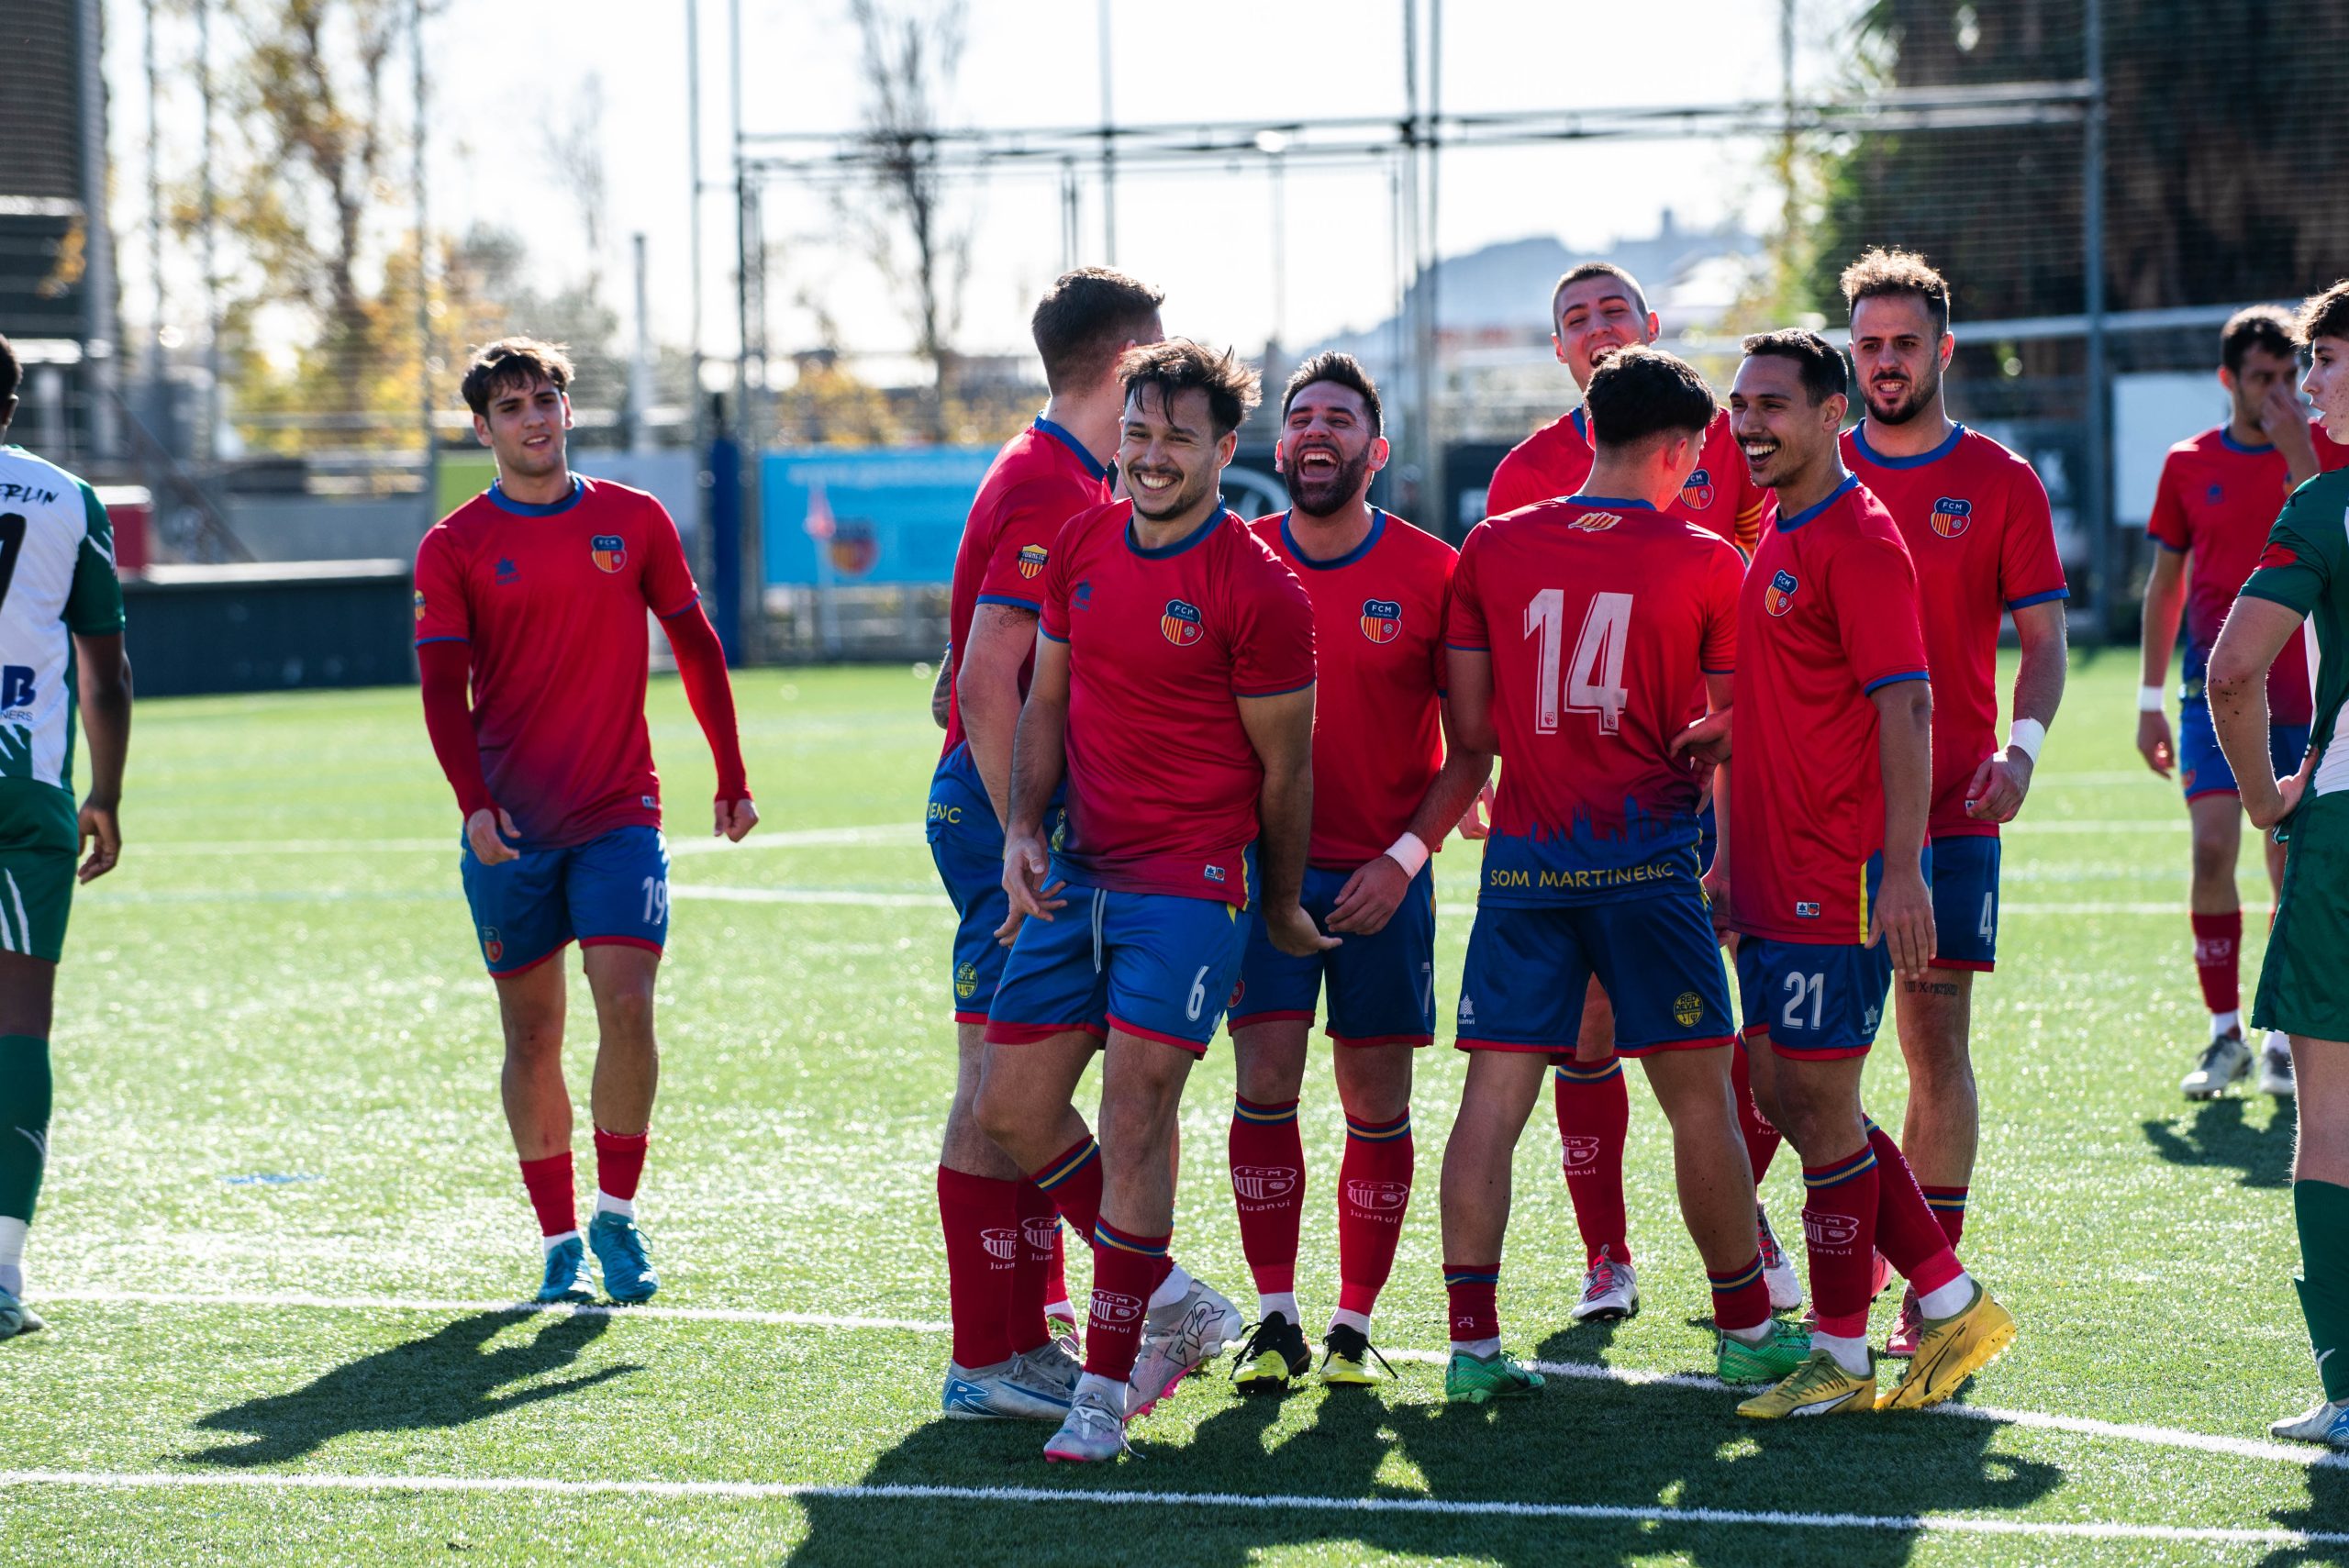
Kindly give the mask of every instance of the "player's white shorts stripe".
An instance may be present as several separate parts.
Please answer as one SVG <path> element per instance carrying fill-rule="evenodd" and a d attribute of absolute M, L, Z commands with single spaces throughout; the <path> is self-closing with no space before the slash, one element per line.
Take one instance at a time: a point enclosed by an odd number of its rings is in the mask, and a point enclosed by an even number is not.
<path fill-rule="evenodd" d="M 17 884 L 11 870 L 1 873 L 5 874 L 11 899 L 14 905 L 19 931 L 23 943 L 23 950 L 29 954 L 32 951 L 28 920 Z"/>
<path fill-rule="evenodd" d="M 12 938 L 6 921 L 5 909 L 0 909 L 0 951 L 18 951 L 16 941 Z M 26 951 L 29 951 L 29 934 L 28 929 Z M 13 877 L 11 873 L 10 881 L 13 886 Z"/>

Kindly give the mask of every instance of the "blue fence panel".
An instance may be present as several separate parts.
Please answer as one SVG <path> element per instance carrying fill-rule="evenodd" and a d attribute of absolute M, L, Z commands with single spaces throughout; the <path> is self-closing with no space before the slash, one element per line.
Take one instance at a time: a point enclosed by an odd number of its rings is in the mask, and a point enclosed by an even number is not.
<path fill-rule="evenodd" d="M 838 449 L 768 454 L 762 464 L 760 492 L 765 575 L 768 585 L 942 583 L 948 581 L 971 500 L 994 457 L 993 448 Z"/>

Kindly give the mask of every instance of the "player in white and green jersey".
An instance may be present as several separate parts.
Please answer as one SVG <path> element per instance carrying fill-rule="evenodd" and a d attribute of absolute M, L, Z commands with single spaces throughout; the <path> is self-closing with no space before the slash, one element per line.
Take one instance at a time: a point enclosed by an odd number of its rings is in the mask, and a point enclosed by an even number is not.
<path fill-rule="evenodd" d="M 2272 1424 L 2273 1434 L 2349 1448 L 2349 982 L 2343 979 L 2349 952 L 2349 470 L 2309 479 L 2288 499 L 2212 651 L 2207 680 L 2214 727 L 2254 826 L 2273 828 L 2287 847 L 2284 877 L 2252 1017 L 2254 1027 L 2282 1030 L 2289 1038 L 2298 1088 L 2293 1198 L 2304 1267 L 2298 1286 L 2323 1391 L 2308 1413 Z M 2307 621 L 2316 640 L 2315 721 L 2307 759 L 2293 778 L 2277 781 L 2267 757 L 2267 669 Z M 2297 325 L 2312 363 L 2304 384 L 2331 438 L 2349 441 L 2349 279 L 2307 301 Z"/>
<path fill-rule="evenodd" d="M 15 446 L 0 445 L 0 1340 L 42 1325 L 24 1305 L 23 1251 L 46 1157 L 52 1086 L 48 1045 L 53 989 L 74 887 L 114 868 L 121 847 L 117 814 L 131 716 L 130 672 L 123 645 L 124 613 L 108 517 L 90 486 L 69 473 Z M 7 340 L 0 337 L 0 438 L 17 412 L 20 367 Z M 87 728 L 90 791 L 76 811 L 72 768 L 78 711 Z"/>

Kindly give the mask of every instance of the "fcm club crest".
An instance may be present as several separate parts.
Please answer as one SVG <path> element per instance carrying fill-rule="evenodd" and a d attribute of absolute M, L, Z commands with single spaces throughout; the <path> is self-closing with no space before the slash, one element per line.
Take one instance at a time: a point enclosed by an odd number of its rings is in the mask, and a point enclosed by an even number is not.
<path fill-rule="evenodd" d="M 1360 625 L 1364 636 L 1375 644 L 1388 644 L 1399 636 L 1401 628 L 1401 608 L 1399 602 L 1377 599 L 1366 599 L 1362 606 Z"/>
<path fill-rule="evenodd" d="M 481 930 L 481 941 L 484 957 L 490 964 L 495 965 L 501 961 L 505 951 L 499 933 L 495 928 L 484 927 Z"/>
<path fill-rule="evenodd" d="M 1374 1214 L 1399 1213 L 1408 1204 L 1409 1185 L 1400 1182 L 1378 1180 L 1353 1179 L 1344 1183 L 1344 1191 L 1347 1201 L 1358 1209 Z"/>
<path fill-rule="evenodd" d="M 1181 599 L 1169 599 L 1162 612 L 1161 624 L 1162 632 L 1169 642 L 1178 647 L 1186 647 L 1197 643 L 1203 635 L 1200 614 L 1197 607 Z"/>
<path fill-rule="evenodd" d="M 1108 1293 L 1096 1288 L 1091 1296 L 1090 1312 L 1093 1322 L 1113 1325 L 1125 1325 L 1138 1320 L 1142 1314 L 1143 1303 L 1138 1298 L 1130 1295 Z"/>
<path fill-rule="evenodd" d="M 1297 1186 L 1298 1173 L 1291 1167 L 1236 1166 L 1230 1170 L 1231 1184 L 1237 1198 L 1250 1202 L 1266 1202 L 1285 1196 Z"/>
<path fill-rule="evenodd" d="M 1937 535 L 1945 539 L 1954 539 L 1965 533 L 1970 525 L 1971 502 L 1967 500 L 1944 496 L 1935 500 L 1931 517 L 1931 525 Z"/>
<path fill-rule="evenodd" d="M 1016 1261 L 1020 1237 L 1019 1231 L 1011 1228 L 990 1227 L 982 1229 L 981 1235 L 984 1250 L 990 1258 L 1006 1262 Z"/>
<path fill-rule="evenodd" d="M 1783 569 L 1776 572 L 1771 581 L 1765 587 L 1763 597 L 1765 610 L 1774 617 L 1783 617 L 1791 610 L 1798 584 L 1793 573 Z"/>
<path fill-rule="evenodd" d="M 1681 498 L 1684 504 L 1693 508 L 1701 510 L 1709 506 L 1715 498 L 1715 490 L 1708 470 L 1700 466 L 1693 471 L 1682 488 Z"/>
<path fill-rule="evenodd" d="M 1569 1172 L 1591 1166 L 1597 1162 L 1600 1151 L 1601 1140 L 1596 1136 L 1579 1135 L 1564 1135 L 1562 1139 L 1564 1169 Z"/>
<path fill-rule="evenodd" d="M 1041 573 L 1047 562 L 1049 552 L 1046 547 L 1032 544 L 1021 547 L 1017 558 L 1017 568 L 1022 579 L 1033 579 Z"/>
<path fill-rule="evenodd" d="M 596 535 L 590 539 L 591 558 L 599 570 L 608 573 L 619 572 L 626 562 L 626 552 L 624 538 L 614 535 Z"/>

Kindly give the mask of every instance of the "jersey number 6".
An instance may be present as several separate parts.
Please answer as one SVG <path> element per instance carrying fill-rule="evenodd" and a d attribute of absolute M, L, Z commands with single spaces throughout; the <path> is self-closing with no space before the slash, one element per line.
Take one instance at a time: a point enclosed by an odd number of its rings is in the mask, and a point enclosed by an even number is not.
<path fill-rule="evenodd" d="M 1551 588 L 1536 593 L 1526 607 L 1524 636 L 1540 638 L 1535 723 L 1537 733 L 1553 733 L 1558 728 L 1562 699 L 1564 711 L 1596 714 L 1601 734 L 1618 734 L 1629 694 L 1622 683 L 1634 595 L 1618 592 L 1594 593 L 1561 683 L 1561 656 L 1565 612 L 1564 589 Z"/>

